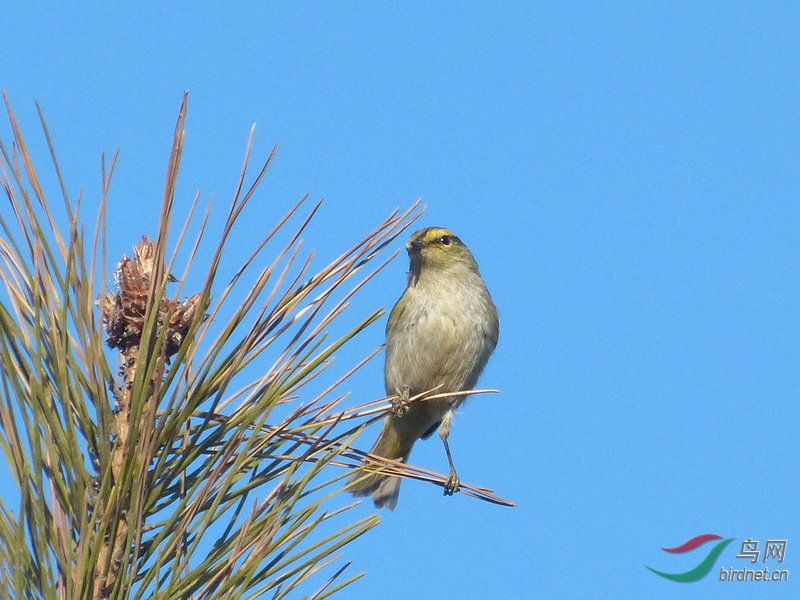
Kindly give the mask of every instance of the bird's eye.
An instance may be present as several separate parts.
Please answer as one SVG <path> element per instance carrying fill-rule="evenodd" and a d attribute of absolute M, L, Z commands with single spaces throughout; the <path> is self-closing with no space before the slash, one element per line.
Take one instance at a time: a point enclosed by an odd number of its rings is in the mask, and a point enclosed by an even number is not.
<path fill-rule="evenodd" d="M 440 238 L 440 241 L 443 245 L 448 246 L 451 244 L 452 240 L 451 236 L 445 235 Z"/>

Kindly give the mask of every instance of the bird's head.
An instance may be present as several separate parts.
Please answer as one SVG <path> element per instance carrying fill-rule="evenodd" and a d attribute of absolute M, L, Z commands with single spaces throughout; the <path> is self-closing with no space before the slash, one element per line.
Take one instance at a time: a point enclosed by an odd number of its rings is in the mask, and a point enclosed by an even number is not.
<path fill-rule="evenodd" d="M 437 227 L 431 227 L 416 231 L 412 236 L 406 246 L 411 262 L 410 280 L 413 284 L 418 280 L 422 271 L 433 272 L 465 267 L 477 271 L 477 263 L 466 245 L 451 231 L 445 228 Z"/>

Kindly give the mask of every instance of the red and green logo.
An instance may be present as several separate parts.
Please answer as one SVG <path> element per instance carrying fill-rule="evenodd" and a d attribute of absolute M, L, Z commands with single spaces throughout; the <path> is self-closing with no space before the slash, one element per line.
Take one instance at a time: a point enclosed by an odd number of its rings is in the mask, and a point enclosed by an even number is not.
<path fill-rule="evenodd" d="M 662 550 L 671 553 L 684 553 L 689 552 L 710 541 L 715 540 L 723 540 L 715 544 L 714 546 L 706 557 L 694 568 L 683 573 L 666 573 L 647 567 L 646 568 L 660 576 L 673 581 L 682 582 L 695 582 L 707 575 L 723 550 L 734 538 L 722 539 L 721 536 L 713 534 L 705 534 L 693 538 L 678 547 L 672 548 L 662 548 Z"/>

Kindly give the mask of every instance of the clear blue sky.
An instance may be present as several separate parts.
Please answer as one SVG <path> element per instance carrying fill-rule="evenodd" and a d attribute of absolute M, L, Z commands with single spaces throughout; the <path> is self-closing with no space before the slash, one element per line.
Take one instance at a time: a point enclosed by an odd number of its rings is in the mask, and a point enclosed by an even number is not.
<path fill-rule="evenodd" d="M 800 139 L 800 6 L 789 2 L 684 2 L 348 3 L 135 3 L 130 8 L 88 1 L 79 6 L 35 1 L 1 4 L 0 85 L 8 91 L 40 163 L 48 160 L 36 126 L 34 99 L 43 105 L 71 191 L 83 188 L 88 208 L 99 198 L 99 152 L 122 149 L 111 197 L 112 257 L 128 251 L 143 233 L 154 233 L 172 131 L 183 90 L 191 90 L 186 152 L 179 199 L 183 211 L 198 187 L 225 202 L 232 195 L 250 125 L 258 122 L 256 153 L 262 160 L 277 141 L 279 154 L 262 192 L 263 203 L 279 213 L 304 194 L 326 198 L 321 219 L 306 236 L 308 244 L 342 250 L 394 208 L 424 197 L 429 207 L 419 225 L 444 225 L 456 231 L 475 253 L 501 313 L 501 343 L 480 384 L 503 392 L 471 400 L 455 421 L 451 442 L 463 481 L 489 487 L 520 505 L 510 510 L 461 497 L 443 498 L 437 488 L 405 482 L 398 508 L 374 531 L 344 551 L 368 576 L 342 596 L 353 598 L 797 598 L 800 575 Z M 790 570 L 789 583 L 719 582 L 719 568 L 753 566 L 735 557 L 746 540 L 788 539 L 785 562 L 758 564 Z M 644 565 L 675 574 L 695 567 L 713 544 L 684 555 L 661 552 L 706 532 L 734 538 L 705 580 L 677 584 L 650 573 Z M 372 305 L 391 306 L 404 288 L 405 259 L 393 263 L 364 297 Z M 413 463 L 446 471 L 441 444 L 434 438 L 414 449 Z M 364 372 L 356 397 L 363 401 L 383 395 L 379 364 Z M 367 346 L 381 343 L 382 329 L 368 332 Z M 251 218 L 254 235 L 272 224 Z"/>

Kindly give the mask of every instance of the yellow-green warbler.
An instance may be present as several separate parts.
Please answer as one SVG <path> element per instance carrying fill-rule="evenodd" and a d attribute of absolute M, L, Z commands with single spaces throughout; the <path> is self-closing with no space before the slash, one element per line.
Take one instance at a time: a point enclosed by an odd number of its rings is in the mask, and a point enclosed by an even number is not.
<path fill-rule="evenodd" d="M 436 388 L 436 393 L 467 391 L 473 389 L 498 341 L 499 333 L 498 313 L 472 254 L 459 238 L 447 229 L 435 227 L 416 231 L 406 246 L 411 261 L 407 288 L 391 312 L 386 329 L 385 389 L 387 394 L 399 397 L 393 404 L 393 413 L 386 418 L 380 435 L 372 450 L 372 454 L 406 463 L 414 444 L 419 438 L 426 439 L 438 429 L 449 461 L 450 473 L 444 489 L 445 495 L 453 495 L 459 488 L 459 479 L 454 466 L 448 442 L 453 414 L 466 398 L 462 396 L 409 403 L 408 398 Z M 401 478 L 358 471 L 351 477 L 349 490 L 356 496 L 371 495 L 376 506 L 394 509 L 398 501 Z"/>

